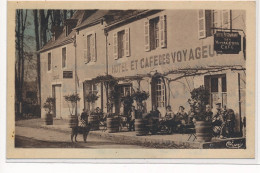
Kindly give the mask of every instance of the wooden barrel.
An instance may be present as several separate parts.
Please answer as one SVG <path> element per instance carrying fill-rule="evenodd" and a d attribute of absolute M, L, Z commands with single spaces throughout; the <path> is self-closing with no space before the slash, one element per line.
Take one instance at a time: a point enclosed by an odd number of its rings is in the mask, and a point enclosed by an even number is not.
<path fill-rule="evenodd" d="M 195 127 L 196 133 L 197 141 L 202 142 L 207 142 L 211 141 L 212 135 L 212 129 L 211 129 L 212 127 L 210 122 L 200 121 L 196 121 Z"/>
<path fill-rule="evenodd" d="M 147 127 L 147 120 L 145 119 L 135 119 L 135 127 L 136 135 L 139 136 L 147 135 L 148 132 Z"/>
<path fill-rule="evenodd" d="M 119 119 L 117 118 L 107 118 L 107 131 L 110 133 L 114 133 L 119 131 Z"/>
<path fill-rule="evenodd" d="M 79 126 L 78 125 L 78 117 L 75 115 L 70 115 L 69 118 L 69 127 L 72 128 Z"/>
<path fill-rule="evenodd" d="M 90 115 L 88 118 L 88 123 L 92 124 L 91 125 L 91 130 L 99 130 L 99 117 L 96 115 Z"/>
<path fill-rule="evenodd" d="M 53 115 L 51 114 L 46 114 L 45 119 L 45 125 L 53 125 Z"/>

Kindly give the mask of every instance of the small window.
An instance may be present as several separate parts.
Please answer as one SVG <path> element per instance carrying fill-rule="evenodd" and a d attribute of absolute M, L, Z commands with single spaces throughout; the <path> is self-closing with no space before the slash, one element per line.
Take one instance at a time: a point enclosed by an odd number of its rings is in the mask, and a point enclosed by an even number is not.
<path fill-rule="evenodd" d="M 125 43 L 125 31 L 123 30 L 119 32 L 118 33 L 118 58 L 120 58 L 124 57 L 125 53 L 125 47 L 124 49 L 125 45 L 124 47 Z"/>
<path fill-rule="evenodd" d="M 48 71 L 52 70 L 51 69 L 51 53 L 48 53 Z"/>
<path fill-rule="evenodd" d="M 165 48 L 167 47 L 167 30 L 166 19 L 166 15 L 162 15 L 155 18 L 147 20 L 145 20 L 144 25 L 144 35 L 145 47 L 145 51 L 148 51 L 157 49 L 158 47 Z"/>
<path fill-rule="evenodd" d="M 150 20 L 150 46 L 151 50 L 153 50 L 157 48 L 158 46 L 159 48 L 159 17 L 157 17 L 155 18 Z"/>
<path fill-rule="evenodd" d="M 94 62 L 96 61 L 96 37 L 95 33 L 92 33 L 87 35 L 85 40 L 84 41 L 84 59 L 85 63 Z"/>
<path fill-rule="evenodd" d="M 65 47 L 63 48 L 62 49 L 62 68 L 65 68 L 67 66 L 66 61 L 67 61 L 66 56 L 66 47 Z"/>
<path fill-rule="evenodd" d="M 113 35 L 113 47 L 114 59 L 122 58 L 125 57 L 129 57 L 130 55 L 130 30 L 129 28 L 125 28 L 125 29 L 118 32 L 115 32 Z"/>

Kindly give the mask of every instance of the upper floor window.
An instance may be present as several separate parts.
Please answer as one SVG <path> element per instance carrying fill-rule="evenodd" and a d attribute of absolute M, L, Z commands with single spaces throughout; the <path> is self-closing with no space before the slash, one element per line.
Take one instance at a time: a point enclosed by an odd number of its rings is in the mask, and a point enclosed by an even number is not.
<path fill-rule="evenodd" d="M 199 10 L 198 15 L 198 24 L 199 22 L 198 29 L 198 33 L 199 39 L 208 37 L 213 35 L 213 33 L 217 30 L 226 29 L 230 29 L 231 27 L 231 21 L 230 10 Z M 214 28 L 216 29 L 213 29 Z"/>
<path fill-rule="evenodd" d="M 62 49 L 62 68 L 65 68 L 67 65 L 66 60 L 67 62 L 66 53 L 66 47 L 65 47 L 63 48 Z"/>
<path fill-rule="evenodd" d="M 145 42 L 145 51 L 148 51 L 153 50 L 159 47 L 164 48 L 166 47 L 167 43 L 167 34 L 166 19 L 166 15 L 164 15 L 148 20 L 146 20 L 144 24 L 145 30 L 144 28 Z"/>
<path fill-rule="evenodd" d="M 51 62 L 52 64 L 51 60 L 52 62 L 51 53 L 48 53 L 48 71 L 52 70 L 51 69 L 51 64 L 52 66 Z"/>
<path fill-rule="evenodd" d="M 84 42 L 84 61 L 85 63 L 94 62 L 96 61 L 96 34 L 94 33 L 90 33 L 92 34 L 87 34 L 85 39 Z"/>
<path fill-rule="evenodd" d="M 130 56 L 130 32 L 129 28 L 125 28 L 125 29 L 114 33 L 113 36 L 113 43 L 114 59 L 116 59 Z"/>

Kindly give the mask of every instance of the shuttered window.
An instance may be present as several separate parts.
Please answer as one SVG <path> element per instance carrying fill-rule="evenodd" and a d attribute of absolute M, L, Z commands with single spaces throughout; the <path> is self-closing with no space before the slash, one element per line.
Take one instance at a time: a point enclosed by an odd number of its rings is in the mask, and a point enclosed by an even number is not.
<path fill-rule="evenodd" d="M 65 68 L 67 64 L 66 63 L 67 60 L 66 55 L 66 47 L 65 47 L 63 48 L 62 49 L 62 68 Z"/>
<path fill-rule="evenodd" d="M 96 51 L 96 34 L 94 33 L 90 33 L 92 34 L 88 34 L 87 33 L 86 38 L 84 42 L 84 61 L 85 63 L 94 62 L 97 60 Z"/>
<path fill-rule="evenodd" d="M 113 49 L 114 59 L 122 58 L 125 57 L 129 57 L 130 55 L 130 30 L 129 28 L 125 28 L 125 29 L 114 33 L 113 36 Z"/>
<path fill-rule="evenodd" d="M 51 53 L 48 53 L 48 71 L 52 70 L 51 69 L 51 62 L 52 64 L 51 60 L 52 61 L 51 57 Z"/>
<path fill-rule="evenodd" d="M 166 48 L 167 44 L 167 34 L 166 15 L 162 15 L 149 20 L 147 18 L 144 23 L 144 33 L 145 51 L 148 51 L 156 49 L 159 47 L 164 48 Z"/>

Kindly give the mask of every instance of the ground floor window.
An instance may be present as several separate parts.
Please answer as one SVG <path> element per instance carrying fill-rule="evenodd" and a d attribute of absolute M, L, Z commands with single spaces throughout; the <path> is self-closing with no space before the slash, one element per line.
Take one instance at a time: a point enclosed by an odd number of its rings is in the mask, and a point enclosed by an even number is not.
<path fill-rule="evenodd" d="M 98 93 L 98 84 L 90 83 L 86 83 L 85 81 L 84 86 L 84 108 L 90 111 L 91 110 L 95 109 L 97 105 L 96 102 L 98 101 L 92 102 L 94 103 L 89 102 L 87 98 L 89 96 L 87 95 L 93 94 L 97 95 Z"/>
<path fill-rule="evenodd" d="M 158 107 L 165 107 L 166 105 L 166 93 L 165 84 L 162 78 L 155 78 L 157 79 L 153 79 L 152 84 L 152 89 L 153 105 L 156 105 Z"/>
<path fill-rule="evenodd" d="M 224 74 L 220 75 L 217 75 L 205 76 L 205 85 L 208 90 L 209 90 L 210 94 L 210 98 L 209 102 L 211 106 L 213 106 L 217 103 L 221 103 L 222 106 L 226 106 L 227 104 L 227 86 L 226 75 Z"/>

